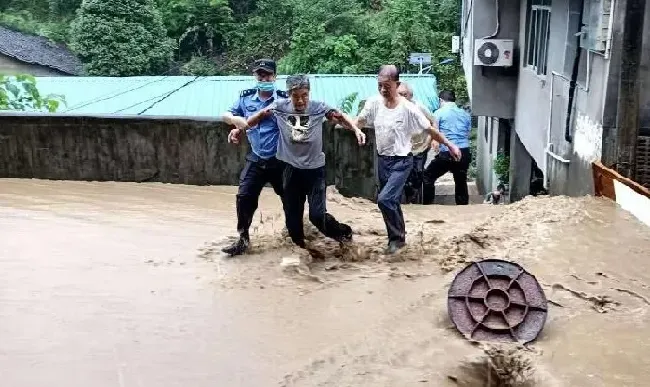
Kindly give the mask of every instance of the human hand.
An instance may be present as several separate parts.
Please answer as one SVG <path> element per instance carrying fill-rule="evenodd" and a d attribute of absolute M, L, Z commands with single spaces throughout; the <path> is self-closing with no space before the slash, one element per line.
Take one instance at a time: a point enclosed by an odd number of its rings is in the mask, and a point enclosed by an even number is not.
<path fill-rule="evenodd" d="M 228 137 L 228 143 L 239 144 L 240 139 L 242 130 L 238 128 L 237 128 L 230 130 Z"/>
<path fill-rule="evenodd" d="M 439 153 L 439 143 L 433 140 L 432 140 L 430 145 L 433 150 L 433 151 L 435 154 Z"/>
<path fill-rule="evenodd" d="M 241 131 L 243 131 L 247 129 L 248 128 L 248 124 L 246 119 L 242 117 L 236 116 L 231 119 L 231 124 Z"/>
<path fill-rule="evenodd" d="M 259 111 L 259 113 L 262 118 L 266 118 L 272 115 L 273 113 L 272 108 L 271 110 L 270 106 Z"/>
<path fill-rule="evenodd" d="M 366 140 L 366 136 L 360 129 L 356 128 L 355 131 L 355 135 L 357 139 L 359 147 L 365 145 Z"/>
<path fill-rule="evenodd" d="M 460 150 L 457 146 L 453 144 L 449 144 L 448 147 L 450 151 L 450 153 L 455 161 L 460 161 L 462 157 L 462 154 Z"/>

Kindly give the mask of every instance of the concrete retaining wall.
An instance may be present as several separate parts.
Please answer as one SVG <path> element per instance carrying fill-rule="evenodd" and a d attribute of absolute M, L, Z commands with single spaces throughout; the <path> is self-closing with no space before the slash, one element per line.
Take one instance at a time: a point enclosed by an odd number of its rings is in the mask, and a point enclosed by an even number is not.
<path fill-rule="evenodd" d="M 59 115 L 36 115 L 30 116 L 2 114 L 0 118 L 0 178 L 30 178 L 67 180 L 156 182 L 175 183 L 195 185 L 237 185 L 248 147 L 246 143 L 237 146 L 227 143 L 228 126 L 221 122 L 178 118 L 86 117 Z M 376 191 L 374 165 L 374 132 L 366 130 L 368 144 L 359 148 L 352 133 L 339 128 L 327 127 L 324 134 L 328 184 L 335 184 L 342 194 L 374 199 Z"/>

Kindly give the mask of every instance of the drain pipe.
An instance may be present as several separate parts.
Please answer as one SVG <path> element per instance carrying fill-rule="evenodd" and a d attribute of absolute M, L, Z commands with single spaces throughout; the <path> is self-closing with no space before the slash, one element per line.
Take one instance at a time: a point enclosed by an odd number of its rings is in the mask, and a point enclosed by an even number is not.
<path fill-rule="evenodd" d="M 568 142 L 572 142 L 572 138 L 570 131 L 571 119 L 575 96 L 575 92 L 577 80 L 579 72 L 579 66 L 581 53 L 580 42 L 581 38 L 581 34 L 578 34 L 576 41 L 576 57 L 575 55 L 569 89 L 567 112 L 565 126 L 565 140 Z M 581 32 L 585 24 L 581 21 L 583 20 L 584 6 L 584 0 L 583 5 L 580 9 L 579 17 L 580 23 L 580 30 Z"/>
<path fill-rule="evenodd" d="M 587 93 L 590 88 L 592 57 L 592 51 L 586 48 L 587 63 L 585 87 L 577 83 L 577 75 L 576 68 L 579 69 L 579 57 L 581 50 L 579 42 L 581 34 L 578 34 L 578 40 L 577 53 L 574 62 L 572 77 L 570 78 L 556 71 L 551 71 L 551 82 L 549 98 L 549 113 L 547 123 L 547 140 L 545 149 L 544 168 L 544 174 L 548 177 L 548 156 L 562 163 L 567 164 L 571 161 L 564 158 L 554 152 L 553 144 L 551 140 L 552 116 L 553 110 L 554 86 L 555 76 L 569 82 L 572 86 L 573 91 L 570 97 L 567 112 L 567 118 L 565 130 L 565 140 L 571 143 L 572 139 L 569 133 L 570 129 L 570 123 L 571 113 L 573 106 L 573 101 L 576 87 Z M 544 180 L 544 188 L 548 188 L 546 177 Z M 580 12 L 581 21 L 583 9 L 582 7 Z M 610 29 L 609 34 L 611 40 L 612 31 Z M 614 24 L 611 18 L 609 24 Z M 617 0 L 612 0 L 613 4 Z"/>

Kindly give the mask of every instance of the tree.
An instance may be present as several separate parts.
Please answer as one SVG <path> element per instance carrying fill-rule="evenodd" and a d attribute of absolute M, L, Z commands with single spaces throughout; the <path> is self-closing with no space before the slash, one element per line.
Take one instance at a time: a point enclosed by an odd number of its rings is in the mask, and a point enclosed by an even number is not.
<path fill-rule="evenodd" d="M 178 42 L 178 58 L 186 61 L 197 56 L 203 56 L 212 57 L 224 50 L 226 46 L 226 34 L 232 27 L 233 19 L 231 10 L 226 0 L 158 0 L 163 3 L 162 14 L 169 36 Z"/>
<path fill-rule="evenodd" d="M 80 57 L 89 75 L 121 76 L 154 75 L 164 72 L 172 58 L 174 46 L 172 40 L 168 38 L 161 16 L 152 0 L 84 0 L 72 25 L 71 34 L 71 47 Z"/>
<path fill-rule="evenodd" d="M 57 111 L 61 103 L 65 104 L 65 100 L 64 96 L 51 94 L 50 95 L 42 96 L 36 86 L 36 81 L 34 77 L 30 75 L 6 76 L 0 74 L 0 111 L 5 110 L 30 111 L 43 111 L 52 113 Z"/>
<path fill-rule="evenodd" d="M 246 22 L 233 25 L 228 34 L 228 42 L 226 50 L 219 55 L 218 62 L 224 73 L 235 74 L 250 74 L 250 64 L 261 57 L 272 58 L 277 60 L 286 55 L 293 32 L 295 21 L 294 16 L 298 13 L 295 6 L 302 4 L 295 0 L 266 0 L 257 2 L 256 10 L 250 14 Z"/>

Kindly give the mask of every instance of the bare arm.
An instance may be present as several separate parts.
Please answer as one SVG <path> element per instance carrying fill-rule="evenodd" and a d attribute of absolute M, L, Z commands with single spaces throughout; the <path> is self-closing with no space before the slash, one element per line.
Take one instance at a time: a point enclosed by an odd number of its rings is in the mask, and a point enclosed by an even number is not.
<path fill-rule="evenodd" d="M 222 117 L 223 121 L 227 124 L 235 126 L 236 128 L 240 130 L 244 130 L 248 128 L 248 125 L 246 120 L 242 117 L 233 115 L 231 112 L 227 112 L 222 115 Z"/>
<path fill-rule="evenodd" d="M 247 121 L 247 125 L 248 127 L 252 127 L 258 125 L 261 120 L 271 115 L 272 113 L 271 109 L 270 108 L 266 108 L 259 111 L 250 117 L 249 117 Z"/>
<path fill-rule="evenodd" d="M 337 110 L 332 110 L 326 115 L 327 119 L 335 123 L 339 123 L 345 128 L 353 132 L 357 138 L 359 145 L 364 145 L 366 140 L 365 134 L 360 130 L 354 121 L 350 117 L 343 113 Z"/>
<path fill-rule="evenodd" d="M 441 144 L 448 146 L 451 144 L 446 138 L 439 130 L 438 123 L 434 120 L 433 119 L 431 127 L 429 129 L 430 134 L 432 138 L 432 139 Z"/>
<path fill-rule="evenodd" d="M 367 122 L 365 118 L 361 117 L 357 117 L 353 120 L 355 125 L 358 128 L 365 127 L 367 126 Z"/>
<path fill-rule="evenodd" d="M 349 130 L 354 131 L 358 130 L 358 126 L 355 124 L 354 120 L 344 113 L 340 112 L 336 110 L 332 110 L 327 116 L 328 120 L 339 124 L 345 128 Z"/>
<path fill-rule="evenodd" d="M 442 144 L 448 147 L 452 155 L 456 160 L 460 160 L 461 156 L 460 149 L 454 144 L 447 139 L 439 130 L 438 123 L 434 120 L 433 125 L 429 129 L 430 134 L 433 140 L 437 141 L 440 144 Z"/>

